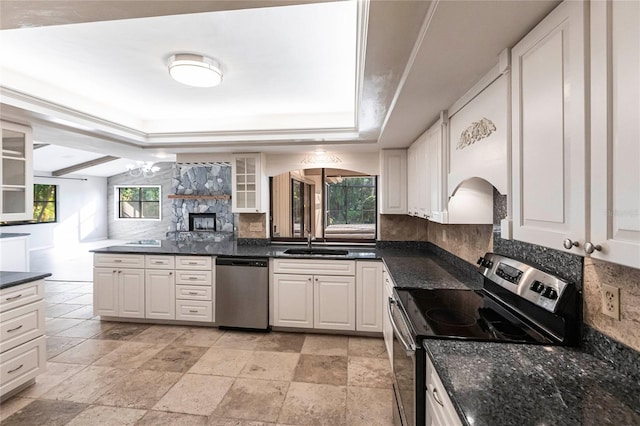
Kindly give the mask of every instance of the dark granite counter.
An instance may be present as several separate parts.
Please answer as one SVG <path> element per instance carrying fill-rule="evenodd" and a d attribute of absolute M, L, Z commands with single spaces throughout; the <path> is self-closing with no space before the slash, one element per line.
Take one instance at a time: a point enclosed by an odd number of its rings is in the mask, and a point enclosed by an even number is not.
<path fill-rule="evenodd" d="M 0 233 L 0 239 L 4 239 L 29 236 L 31 235 L 28 233 Z"/>
<path fill-rule="evenodd" d="M 15 286 L 29 282 L 39 280 L 52 275 L 51 273 L 23 272 L 18 272 L 0 271 L 0 289 L 3 289 Z"/>
<path fill-rule="evenodd" d="M 618 372 L 610 365 L 578 350 L 572 348 L 433 339 L 426 342 L 425 347 L 461 419 L 468 425 L 479 426 L 520 425 L 640 425 L 640 383 Z"/>

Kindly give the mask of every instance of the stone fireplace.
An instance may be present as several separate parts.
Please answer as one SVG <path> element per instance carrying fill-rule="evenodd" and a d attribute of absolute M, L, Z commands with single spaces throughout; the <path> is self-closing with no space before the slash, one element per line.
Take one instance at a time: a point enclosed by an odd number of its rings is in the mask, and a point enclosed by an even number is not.
<path fill-rule="evenodd" d="M 217 230 L 216 217 L 216 213 L 195 213 L 191 212 L 193 213 L 189 213 L 189 231 L 194 232 L 214 232 Z"/>

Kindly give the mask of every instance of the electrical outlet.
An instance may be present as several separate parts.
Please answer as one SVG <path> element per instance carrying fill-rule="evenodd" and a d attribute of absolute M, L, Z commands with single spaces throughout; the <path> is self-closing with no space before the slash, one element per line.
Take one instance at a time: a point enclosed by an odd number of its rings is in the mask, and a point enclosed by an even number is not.
<path fill-rule="evenodd" d="M 620 289 L 609 285 L 603 284 L 601 289 L 602 295 L 602 313 L 617 320 L 620 320 Z"/>
<path fill-rule="evenodd" d="M 258 232 L 262 231 L 262 223 L 260 222 L 254 222 L 250 223 L 250 231 L 253 232 Z"/>

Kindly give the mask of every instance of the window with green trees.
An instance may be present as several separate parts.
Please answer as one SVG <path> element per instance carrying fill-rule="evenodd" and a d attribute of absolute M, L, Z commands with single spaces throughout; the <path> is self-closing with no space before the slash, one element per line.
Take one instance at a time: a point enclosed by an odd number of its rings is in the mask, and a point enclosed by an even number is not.
<path fill-rule="evenodd" d="M 328 193 L 327 219 L 328 221 L 327 225 L 348 224 L 376 224 L 376 190 L 375 177 L 341 177 L 338 181 L 327 185 Z"/>
<path fill-rule="evenodd" d="M 33 221 L 36 223 L 49 223 L 57 221 L 57 185 L 41 184 L 34 184 Z"/>
<path fill-rule="evenodd" d="M 128 186 L 126 187 L 122 186 L 120 187 L 115 187 L 115 191 L 118 201 L 118 214 L 117 218 L 122 219 L 135 219 L 160 220 L 160 200 L 161 186 L 138 186 L 134 187 Z"/>

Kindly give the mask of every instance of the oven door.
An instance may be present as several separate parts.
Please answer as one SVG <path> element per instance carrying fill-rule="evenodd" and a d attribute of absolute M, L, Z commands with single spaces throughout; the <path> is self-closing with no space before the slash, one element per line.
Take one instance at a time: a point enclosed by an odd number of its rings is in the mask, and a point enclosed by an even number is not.
<path fill-rule="evenodd" d="M 415 426 L 421 424 L 416 422 L 419 416 L 416 415 L 416 390 L 417 367 L 419 362 L 417 354 L 419 351 L 409 331 L 408 321 L 397 303 L 393 298 L 389 298 L 388 309 L 387 315 L 393 328 L 393 378 L 394 396 L 397 410 L 394 410 L 394 424 L 405 426 Z"/>

